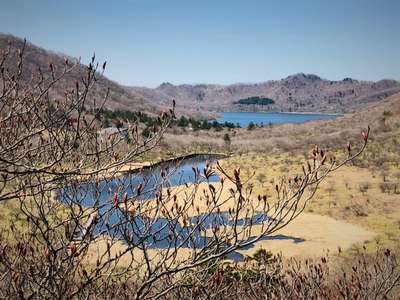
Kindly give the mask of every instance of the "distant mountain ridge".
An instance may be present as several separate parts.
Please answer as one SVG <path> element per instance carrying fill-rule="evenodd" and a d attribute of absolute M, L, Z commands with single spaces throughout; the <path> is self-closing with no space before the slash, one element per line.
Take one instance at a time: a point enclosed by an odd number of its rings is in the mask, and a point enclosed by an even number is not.
<path fill-rule="evenodd" d="M 209 84 L 188 84 L 176 85 L 166 82 L 156 88 L 136 87 L 129 87 L 121 85 L 103 76 L 99 76 L 98 85 L 92 92 L 91 97 L 99 98 L 103 97 L 107 89 L 111 89 L 107 108 L 113 110 L 118 109 L 143 112 L 154 114 L 171 107 L 172 98 L 176 100 L 178 114 L 182 114 L 200 117 L 209 117 L 214 111 L 268 110 L 273 111 L 348 112 L 371 103 L 377 102 L 400 91 L 400 83 L 394 80 L 385 79 L 376 82 L 364 81 L 348 78 L 338 81 L 330 81 L 313 74 L 298 73 L 279 80 L 272 80 L 259 83 L 241 83 L 229 85 Z M 25 75 L 27 79 L 37 72 L 38 68 L 48 69 L 50 61 L 57 70 L 63 68 L 65 55 L 46 50 L 27 42 L 25 54 Z M 55 95 L 62 97 L 64 89 L 72 87 L 80 77 L 85 66 L 80 64 L 75 58 L 70 58 L 72 63 L 78 64 L 78 68 L 76 69 L 57 84 Z M 10 41 L 14 52 L 22 46 L 23 40 L 13 36 L 0 33 L 0 50 L 4 50 Z M 253 97 L 259 97 L 273 99 L 273 105 L 246 105 L 238 104 L 239 100 Z"/>
<path fill-rule="evenodd" d="M 370 103 L 377 102 L 400 91 L 400 83 L 394 80 L 386 79 L 375 82 L 369 81 L 362 81 L 350 78 L 345 78 L 339 81 L 333 81 L 322 78 L 314 74 L 297 73 L 280 80 L 273 80 L 259 83 L 249 84 L 241 83 L 229 85 L 203 84 L 188 84 L 176 85 L 166 82 L 154 89 L 139 87 L 131 87 L 131 90 L 157 102 L 162 102 L 162 99 L 173 98 L 181 105 L 202 110 L 217 110 L 221 111 L 232 110 L 255 110 L 329 112 L 348 112 Z M 246 106 L 236 104 L 239 100 L 257 96 L 269 98 L 276 102 L 267 107 L 263 106 Z"/>

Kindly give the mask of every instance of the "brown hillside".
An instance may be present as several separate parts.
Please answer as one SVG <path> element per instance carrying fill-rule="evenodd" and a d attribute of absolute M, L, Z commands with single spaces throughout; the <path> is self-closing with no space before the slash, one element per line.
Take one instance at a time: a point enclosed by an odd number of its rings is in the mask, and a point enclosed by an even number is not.
<path fill-rule="evenodd" d="M 258 110 L 291 111 L 337 112 L 349 112 L 370 103 L 377 102 L 400 91 L 400 83 L 393 80 L 382 80 L 377 82 L 361 81 L 349 78 L 338 81 L 332 81 L 324 79 L 312 74 L 306 74 L 300 73 L 281 80 L 268 81 L 254 84 L 237 84 L 225 86 L 208 84 L 188 85 L 174 85 L 170 83 L 164 83 L 155 89 L 139 88 L 130 89 L 158 102 L 173 97 L 184 106 L 196 107 L 200 110 L 205 109 L 210 109 L 223 111 Z M 233 104 L 239 100 L 254 96 L 267 97 L 274 100 L 276 104 L 267 106 L 241 105 Z"/>
<path fill-rule="evenodd" d="M 62 97 L 66 88 L 70 89 L 75 86 L 75 82 L 80 80 L 82 75 L 85 74 L 84 69 L 86 66 L 79 62 L 78 59 L 69 57 L 66 55 L 61 55 L 44 49 L 27 42 L 24 53 L 24 61 L 22 78 L 25 83 L 29 82 L 34 74 L 37 74 L 39 68 L 43 71 L 48 71 L 50 62 L 54 67 L 57 75 L 64 69 L 66 57 L 69 61 L 69 64 L 76 67 L 56 84 L 53 90 L 53 97 Z M 98 82 L 91 91 L 90 98 L 97 99 L 100 103 L 109 87 L 110 92 L 106 107 L 110 109 L 120 109 L 134 111 L 140 111 L 153 114 L 162 110 L 161 106 L 150 102 L 140 95 L 99 74 L 98 78 Z M 16 60 L 12 58 L 17 55 L 18 50 L 23 47 L 23 40 L 10 35 L 0 34 L 0 50 L 5 51 L 10 43 L 10 58 L 7 65 L 8 68 L 16 68 Z"/>

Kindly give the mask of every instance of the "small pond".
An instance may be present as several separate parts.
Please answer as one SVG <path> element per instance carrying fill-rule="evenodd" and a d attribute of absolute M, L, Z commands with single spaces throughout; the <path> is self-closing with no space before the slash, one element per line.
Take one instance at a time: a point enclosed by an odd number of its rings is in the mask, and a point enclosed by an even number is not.
<path fill-rule="evenodd" d="M 64 188 L 60 193 L 61 200 L 67 203 L 77 202 L 87 207 L 99 207 L 98 211 L 99 219 L 95 229 L 97 233 L 111 234 L 123 240 L 132 240 L 136 243 L 142 243 L 151 248 L 168 248 L 172 244 L 177 247 L 202 248 L 210 241 L 204 234 L 204 229 L 210 229 L 214 226 L 229 225 L 233 224 L 227 213 L 200 215 L 190 218 L 189 223 L 186 227 L 176 222 L 171 229 L 171 223 L 162 217 L 152 221 L 151 230 L 148 229 L 149 220 L 139 216 L 132 217 L 130 221 L 121 225 L 120 220 L 125 218 L 122 211 L 112 208 L 113 204 L 111 200 L 115 192 L 122 196 L 125 192 L 131 197 L 137 195 L 137 188 L 141 183 L 144 187 L 137 201 L 143 201 L 154 198 L 160 188 L 172 187 L 189 183 L 207 181 L 202 174 L 206 164 L 213 164 L 223 156 L 217 155 L 197 155 L 192 157 L 161 163 L 145 169 L 139 172 L 129 174 L 110 180 L 103 180 L 97 183 L 90 182 Z M 249 219 L 242 219 L 237 222 L 239 226 L 250 223 L 259 224 L 269 219 L 265 214 L 259 213 Z M 264 237 L 265 240 L 272 239 L 288 239 L 298 243 L 304 240 L 280 235 Z M 231 260 L 239 261 L 243 260 L 243 256 L 236 251 L 228 255 Z M 214 175 L 207 179 L 210 183 L 219 181 L 219 175 Z M 170 231 L 174 230 L 176 239 L 170 240 Z M 163 178 L 160 173 L 168 174 Z M 76 233 L 78 238 L 83 233 Z M 202 225 L 196 228 L 197 223 Z"/>

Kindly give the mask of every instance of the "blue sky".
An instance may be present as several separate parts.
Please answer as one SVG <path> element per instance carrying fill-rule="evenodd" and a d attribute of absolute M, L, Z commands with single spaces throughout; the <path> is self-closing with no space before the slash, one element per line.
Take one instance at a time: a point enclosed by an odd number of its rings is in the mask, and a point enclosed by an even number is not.
<path fill-rule="evenodd" d="M 279 1 L 257 0 L 114 0 L 81 1 L 75 0 L 64 1 L 48 0 L 0 0 L 0 31 L 23 37 L 44 48 L 80 57 L 86 62 L 94 51 L 99 59 L 108 61 L 107 77 L 126 85 L 140 85 L 153 87 L 167 81 L 175 84 L 190 83 L 215 83 L 226 84 L 240 82 L 258 82 L 273 79 L 279 79 L 298 72 L 313 73 L 334 80 L 346 77 L 369 80 L 378 80 L 384 78 L 400 79 L 400 0 L 345 0 L 341 1 L 315 0 L 283 0 Z"/>

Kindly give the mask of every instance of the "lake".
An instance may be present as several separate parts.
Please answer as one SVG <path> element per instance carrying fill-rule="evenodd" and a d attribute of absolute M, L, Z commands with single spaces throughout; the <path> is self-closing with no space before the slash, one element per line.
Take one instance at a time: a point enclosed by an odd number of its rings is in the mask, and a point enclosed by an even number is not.
<path fill-rule="evenodd" d="M 296 123 L 302 123 L 310 121 L 321 120 L 328 120 L 335 119 L 339 115 L 329 114 L 287 113 L 265 112 L 222 112 L 217 120 L 219 123 L 230 122 L 236 124 L 243 128 L 248 127 L 249 123 L 252 122 L 259 126 L 273 124 Z"/>

